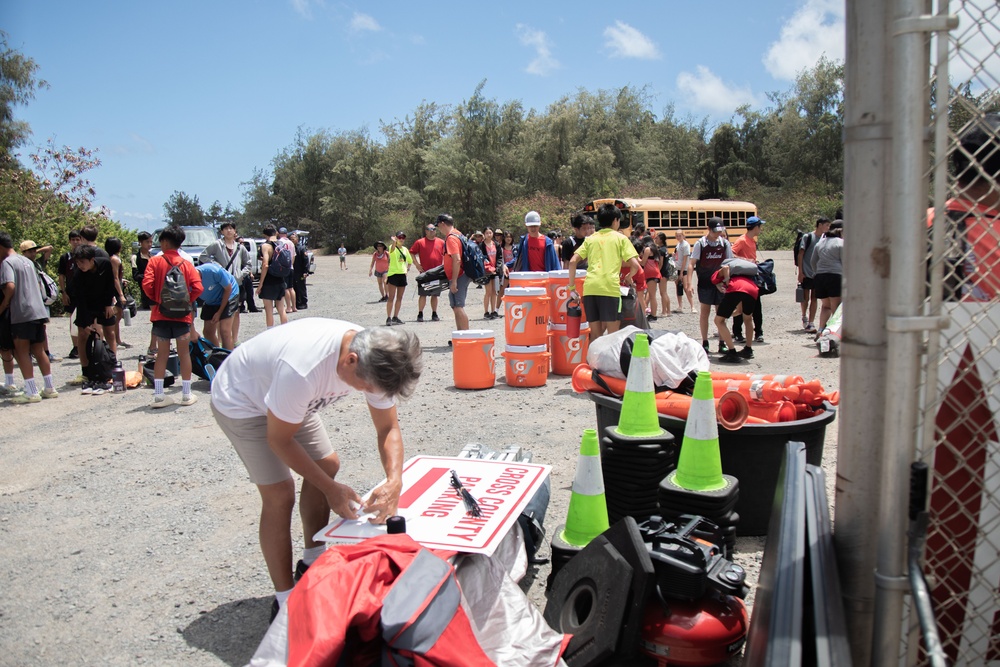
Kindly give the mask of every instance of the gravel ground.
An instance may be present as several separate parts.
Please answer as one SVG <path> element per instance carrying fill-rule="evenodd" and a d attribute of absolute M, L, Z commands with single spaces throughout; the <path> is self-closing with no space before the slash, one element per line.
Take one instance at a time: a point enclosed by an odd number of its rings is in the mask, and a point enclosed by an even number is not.
<path fill-rule="evenodd" d="M 60 398 L 29 406 L 1 404 L 0 547 L 5 594 L 0 607 L 0 665 L 246 664 L 265 631 L 271 600 L 270 583 L 257 547 L 258 497 L 239 460 L 210 415 L 207 382 L 195 383 L 197 405 L 150 411 L 151 390 L 142 387 L 123 395 L 85 396 L 67 383 L 78 374 L 78 366 L 69 360 L 53 366 Z M 453 388 L 449 339 L 453 321 L 446 304 L 441 309 L 442 322 L 416 324 L 416 289 L 411 279 L 400 318 L 422 338 L 426 366 L 417 395 L 399 407 L 407 455 L 454 455 L 468 442 L 482 442 L 497 449 L 517 444 L 533 452 L 535 462 L 552 465 L 552 499 L 545 527 L 550 531 L 565 518 L 582 429 L 596 427 L 593 402 L 572 392 L 568 378 L 551 376 L 545 388 L 515 389 L 505 386 L 500 365 L 494 390 L 463 391 Z M 765 298 L 766 343 L 755 346 L 757 358 L 742 369 L 819 377 L 828 390 L 839 389 L 838 360 L 819 358 L 810 338 L 800 332 L 790 252 L 773 252 L 781 292 Z M 318 273 L 310 279 L 310 309 L 292 316 L 346 318 L 368 327 L 385 323 L 375 280 L 367 277 L 368 257 L 349 257 L 349 271 L 339 271 L 337 257 L 317 257 Z M 363 493 L 382 478 L 372 425 L 362 398 L 355 394 L 321 413 L 342 458 L 341 480 Z M 133 369 L 148 340 L 148 313 L 141 313 L 122 334 L 134 347 L 120 352 L 127 369 Z M 764 538 L 739 538 L 737 560 L 756 582 Z M 697 315 L 676 314 L 655 323 L 654 328 L 679 329 L 697 337 Z M 544 583 L 549 566 L 541 565 L 525 581 L 531 601 L 544 608 Z M 469 292 L 473 328 L 494 328 L 501 342 L 503 321 L 483 321 L 479 308 L 482 291 Z M 62 354 L 69 352 L 68 319 L 57 319 L 50 326 L 51 348 Z M 824 460 L 831 500 L 837 422 L 827 432 Z M 263 330 L 263 314 L 243 315 L 242 340 Z"/>

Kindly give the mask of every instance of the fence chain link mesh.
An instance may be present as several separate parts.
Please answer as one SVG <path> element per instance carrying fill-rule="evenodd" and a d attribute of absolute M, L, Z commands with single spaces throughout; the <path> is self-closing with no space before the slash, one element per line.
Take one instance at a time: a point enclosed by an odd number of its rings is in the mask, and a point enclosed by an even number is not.
<path fill-rule="evenodd" d="M 928 178 L 932 200 L 928 216 L 928 296 L 925 313 L 948 316 L 950 323 L 946 330 L 929 333 L 923 377 L 921 424 L 917 455 L 933 469 L 930 491 L 930 526 L 925 553 L 925 571 L 930 583 L 938 627 L 950 665 L 1000 665 L 1000 437 L 996 421 L 1000 411 L 1000 149 L 1000 114 L 1000 86 L 1000 2 L 993 0 L 940 0 L 938 9 L 959 17 L 959 26 L 948 34 L 947 81 L 934 66 L 936 45 L 931 47 L 931 96 L 947 94 L 947 126 L 946 156 L 931 155 Z M 911 664 L 926 664 L 926 656 L 914 643 L 918 635 L 911 632 L 903 649 Z M 934 189 L 936 164 L 947 185 Z M 933 241 L 938 224 L 942 229 L 936 246 Z M 910 617 L 906 622 L 911 631 L 917 621 Z"/>

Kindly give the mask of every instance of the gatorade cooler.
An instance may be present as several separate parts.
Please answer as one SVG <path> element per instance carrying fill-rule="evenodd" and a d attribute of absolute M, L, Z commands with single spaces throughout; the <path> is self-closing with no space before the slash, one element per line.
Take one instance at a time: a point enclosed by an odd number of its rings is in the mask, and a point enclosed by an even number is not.
<path fill-rule="evenodd" d="M 494 359 L 495 333 L 491 330 L 464 330 L 452 332 L 453 375 L 455 387 L 461 389 L 485 389 L 495 386 L 495 364 Z"/>
<path fill-rule="evenodd" d="M 528 346 L 517 346 L 507 345 L 504 351 L 506 382 L 510 387 L 537 387 L 546 385 L 549 369 L 549 354 L 546 350 L 546 344 Z"/>
<path fill-rule="evenodd" d="M 543 287 L 510 287 L 504 293 L 505 316 L 504 321 L 506 344 L 517 346 L 533 346 L 538 345 L 545 347 L 547 340 L 548 298 Z"/>
<path fill-rule="evenodd" d="M 581 322 L 580 336 L 576 338 L 570 338 L 566 332 L 566 325 L 550 323 L 549 328 L 549 345 L 550 345 L 552 373 L 556 375 L 570 376 L 579 364 L 585 363 L 589 345 L 589 323 Z"/>
<path fill-rule="evenodd" d="M 511 272 L 509 275 L 509 287 L 536 287 L 547 288 L 549 272 Z"/>
<path fill-rule="evenodd" d="M 569 297 L 569 270 L 559 270 L 548 272 L 547 288 L 549 299 L 549 314 L 550 322 L 558 324 L 565 324 L 566 320 L 567 304 Z M 582 299 L 583 285 L 586 274 L 586 270 L 577 270 L 575 278 L 576 290 Z M 586 321 L 584 312 L 582 322 Z"/>

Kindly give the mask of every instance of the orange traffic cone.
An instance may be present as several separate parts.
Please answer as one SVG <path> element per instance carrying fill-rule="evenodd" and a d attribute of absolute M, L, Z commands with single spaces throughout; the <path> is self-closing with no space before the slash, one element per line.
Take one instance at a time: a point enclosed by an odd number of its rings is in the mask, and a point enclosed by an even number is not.
<path fill-rule="evenodd" d="M 799 397 L 799 389 L 795 387 L 785 387 L 774 381 L 754 380 L 716 379 L 713 375 L 713 388 L 716 398 L 729 391 L 736 392 L 751 401 L 773 402 L 785 400 L 794 401 Z"/>
<path fill-rule="evenodd" d="M 571 386 L 575 392 L 582 393 L 589 391 L 621 397 L 625 394 L 626 381 L 619 378 L 609 377 L 596 371 L 586 364 L 581 364 L 574 369 L 571 379 Z"/>
<path fill-rule="evenodd" d="M 763 419 L 771 423 L 795 421 L 798 417 L 796 404 L 788 401 L 781 401 L 772 403 L 756 402 L 749 402 L 748 407 L 751 416 Z"/>
<path fill-rule="evenodd" d="M 744 424 L 749 416 L 749 409 L 747 400 L 741 395 L 735 392 L 727 392 L 715 399 L 715 412 L 719 425 L 728 430 L 737 430 Z M 687 421 L 693 397 L 665 390 L 656 394 L 657 413 L 670 415 Z"/>

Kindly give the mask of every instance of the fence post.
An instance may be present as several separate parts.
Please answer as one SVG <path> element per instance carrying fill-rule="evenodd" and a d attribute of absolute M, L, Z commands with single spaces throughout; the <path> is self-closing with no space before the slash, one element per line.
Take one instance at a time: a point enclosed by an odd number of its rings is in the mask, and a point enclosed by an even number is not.
<path fill-rule="evenodd" d="M 848 0 L 846 7 L 845 118 L 845 255 L 844 326 L 841 365 L 841 388 L 835 516 L 835 545 L 841 574 L 853 665 L 871 665 L 875 555 L 878 525 L 872 508 L 877 505 L 884 413 L 883 402 L 872 399 L 872 389 L 881 390 L 886 368 L 885 306 L 889 271 L 889 194 L 891 170 L 891 3 L 887 0 Z"/>

